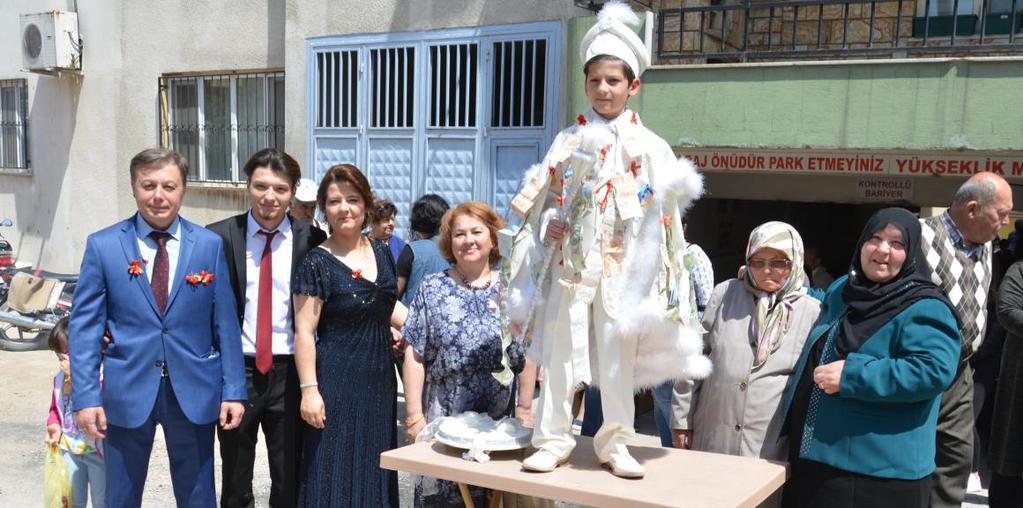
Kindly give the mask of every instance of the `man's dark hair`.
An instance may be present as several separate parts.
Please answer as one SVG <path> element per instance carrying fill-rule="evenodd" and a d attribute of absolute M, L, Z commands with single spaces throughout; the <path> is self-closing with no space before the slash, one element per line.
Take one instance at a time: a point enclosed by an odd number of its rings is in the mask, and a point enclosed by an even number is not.
<path fill-rule="evenodd" d="M 137 174 L 139 170 L 161 168 L 167 164 L 172 163 L 178 167 L 181 174 L 183 184 L 187 183 L 189 169 L 187 160 L 180 154 L 168 148 L 162 147 L 152 147 L 144 150 L 135 155 L 131 160 L 130 165 L 130 173 L 131 183 L 134 184 L 137 179 Z"/>
<path fill-rule="evenodd" d="M 625 61 L 620 58 L 611 55 L 601 54 L 592 58 L 585 63 L 583 68 L 584 76 L 588 76 L 588 72 L 591 65 L 598 62 L 616 62 L 621 63 L 625 77 L 630 85 L 636 78 L 635 72 L 631 68 Z"/>
<path fill-rule="evenodd" d="M 66 353 L 68 346 L 68 317 L 64 317 L 56 323 L 49 333 L 47 339 L 47 344 L 49 349 L 57 353 Z"/>
<path fill-rule="evenodd" d="M 260 168 L 268 168 L 273 172 L 285 176 L 290 182 L 293 191 L 296 188 L 301 177 L 301 172 L 300 167 L 296 160 L 286 153 L 274 148 L 266 148 L 252 154 L 243 167 L 243 171 L 247 178 L 247 182 L 251 180 L 253 173 Z"/>
<path fill-rule="evenodd" d="M 410 217 L 410 228 L 425 239 L 431 238 L 437 234 L 443 217 L 450 207 L 446 200 L 440 196 L 435 194 L 426 194 L 419 198 L 412 206 Z"/>

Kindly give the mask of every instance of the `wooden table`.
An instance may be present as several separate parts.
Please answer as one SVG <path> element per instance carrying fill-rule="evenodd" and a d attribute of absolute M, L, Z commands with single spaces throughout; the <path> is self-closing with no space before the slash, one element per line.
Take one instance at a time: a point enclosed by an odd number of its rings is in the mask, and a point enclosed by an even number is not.
<path fill-rule="evenodd" d="M 647 470 L 643 479 L 625 479 L 614 476 L 598 463 L 590 438 L 577 437 L 577 443 L 569 462 L 550 473 L 530 473 L 521 470 L 521 462 L 531 450 L 491 453 L 491 461 L 484 463 L 462 460 L 461 451 L 436 442 L 416 444 L 381 453 L 381 468 L 438 478 L 492 489 L 598 507 L 753 507 L 766 500 L 782 486 L 787 476 L 785 463 L 676 449 L 645 447 L 630 447 L 632 454 Z"/>

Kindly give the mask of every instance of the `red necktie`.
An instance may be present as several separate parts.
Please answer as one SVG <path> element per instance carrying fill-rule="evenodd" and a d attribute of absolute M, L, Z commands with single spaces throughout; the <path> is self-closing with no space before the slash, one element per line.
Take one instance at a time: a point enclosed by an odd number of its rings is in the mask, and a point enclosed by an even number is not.
<path fill-rule="evenodd" d="M 165 314 L 166 310 L 169 290 L 169 258 L 166 246 L 166 241 L 170 236 L 168 233 L 160 231 L 152 231 L 149 235 L 157 244 L 157 250 L 154 262 L 151 280 L 151 288 L 161 314 Z"/>
<path fill-rule="evenodd" d="M 264 235 L 266 239 L 260 262 L 257 308 L 256 333 L 256 368 L 260 373 L 265 374 L 269 371 L 272 365 L 272 284 L 272 259 L 271 244 L 273 239 L 278 232 L 275 230 L 270 232 L 260 231 L 256 234 Z"/>

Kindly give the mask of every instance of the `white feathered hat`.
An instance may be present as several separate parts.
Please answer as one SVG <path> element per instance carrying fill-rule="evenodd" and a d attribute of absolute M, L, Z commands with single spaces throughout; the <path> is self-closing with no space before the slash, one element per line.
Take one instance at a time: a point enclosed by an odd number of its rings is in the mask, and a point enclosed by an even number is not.
<path fill-rule="evenodd" d="M 649 51 L 644 43 L 628 25 L 638 27 L 640 23 L 640 18 L 628 5 L 620 0 L 610 0 L 600 11 L 597 16 L 598 21 L 585 35 L 581 43 L 580 52 L 583 63 L 599 55 L 610 55 L 621 59 L 631 68 L 638 78 L 650 64 Z"/>

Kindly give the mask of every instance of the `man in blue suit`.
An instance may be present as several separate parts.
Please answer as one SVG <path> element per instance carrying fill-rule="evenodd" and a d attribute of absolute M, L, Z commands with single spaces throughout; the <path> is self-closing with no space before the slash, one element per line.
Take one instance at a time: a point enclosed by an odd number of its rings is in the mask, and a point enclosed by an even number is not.
<path fill-rule="evenodd" d="M 107 504 L 112 507 L 140 507 L 156 424 L 164 426 L 174 491 L 178 507 L 216 507 L 212 451 L 216 424 L 230 430 L 240 423 L 247 394 L 235 300 L 220 237 L 179 217 L 189 167 L 182 156 L 165 148 L 151 148 L 136 155 L 130 163 L 131 185 L 139 212 L 132 217 L 89 236 L 74 297 L 75 303 L 70 322 L 70 349 L 74 407 L 78 425 L 89 434 L 106 438 Z M 113 338 L 103 352 L 104 332 Z"/>

